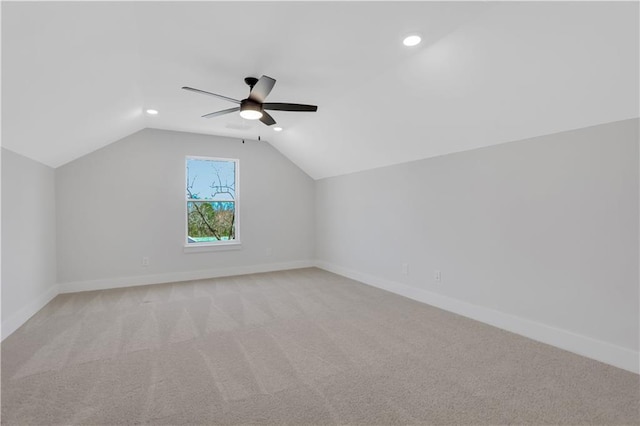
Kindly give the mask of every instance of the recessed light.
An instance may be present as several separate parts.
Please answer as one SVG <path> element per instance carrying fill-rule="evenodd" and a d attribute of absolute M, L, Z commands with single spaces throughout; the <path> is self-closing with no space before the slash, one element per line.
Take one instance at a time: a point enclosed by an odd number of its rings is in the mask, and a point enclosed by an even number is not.
<path fill-rule="evenodd" d="M 147 109 L 146 112 L 148 115 L 157 115 L 158 113 L 158 111 L 153 109 Z"/>
<path fill-rule="evenodd" d="M 409 47 L 418 45 L 421 41 L 421 36 L 417 34 L 412 34 L 404 38 L 403 43 L 404 45 Z"/>
<path fill-rule="evenodd" d="M 279 132 L 283 130 L 283 128 L 281 127 L 274 127 L 273 130 L 277 132 Z"/>

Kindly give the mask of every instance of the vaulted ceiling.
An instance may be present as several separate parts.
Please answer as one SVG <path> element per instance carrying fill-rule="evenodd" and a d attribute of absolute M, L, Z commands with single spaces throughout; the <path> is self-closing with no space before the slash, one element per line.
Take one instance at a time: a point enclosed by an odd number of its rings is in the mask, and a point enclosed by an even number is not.
<path fill-rule="evenodd" d="M 316 179 L 638 116 L 639 35 L 638 2 L 232 2 L 2 2 L 2 146 L 55 168 L 146 127 L 230 136 L 267 141 Z M 242 100 L 249 92 L 242 78 L 266 74 L 278 80 L 268 100 L 317 104 L 318 113 L 272 112 L 283 131 L 278 133 L 258 122 L 244 120 L 235 114 L 208 120 L 201 115 L 234 106 L 222 100 L 180 90 L 187 85 Z M 402 46 L 401 39 L 409 32 L 421 32 L 424 41 L 413 49 Z M 154 118 L 144 114 L 146 108 L 160 110 Z"/>

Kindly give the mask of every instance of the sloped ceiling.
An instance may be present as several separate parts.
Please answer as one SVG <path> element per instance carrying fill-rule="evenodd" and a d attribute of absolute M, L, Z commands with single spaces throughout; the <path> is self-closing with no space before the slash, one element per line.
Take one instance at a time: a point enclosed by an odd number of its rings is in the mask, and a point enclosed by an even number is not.
<path fill-rule="evenodd" d="M 316 179 L 638 116 L 639 35 L 638 2 L 512 2 L 125 2 L 2 2 L 2 146 L 55 168 L 145 127 L 266 140 Z M 235 106 L 221 100 L 180 90 L 187 85 L 242 100 L 249 92 L 242 78 L 267 74 L 278 81 L 268 100 L 318 104 L 318 113 L 272 112 L 284 132 L 276 133 L 259 122 L 245 121 L 235 114 L 207 120 L 203 114 Z M 412 49 L 401 45 L 404 34 L 417 31 L 423 35 L 423 43 Z M 152 118 L 142 112 L 149 107 L 161 112 Z"/>

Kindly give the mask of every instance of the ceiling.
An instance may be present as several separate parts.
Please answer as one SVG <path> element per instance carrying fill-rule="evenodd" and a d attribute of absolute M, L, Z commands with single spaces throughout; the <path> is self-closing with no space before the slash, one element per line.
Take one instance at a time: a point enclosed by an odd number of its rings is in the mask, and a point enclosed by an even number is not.
<path fill-rule="evenodd" d="M 286 2 L 2 2 L 2 146 L 55 168 L 146 127 L 266 140 L 315 179 L 639 116 L 639 31 L 637 2 Z M 277 133 L 258 122 L 244 120 L 235 114 L 204 120 L 200 115 L 235 106 L 222 100 L 181 90 L 181 86 L 191 86 L 242 100 L 249 92 L 242 78 L 266 74 L 278 80 L 267 101 L 317 104 L 318 113 L 272 112 L 284 131 Z M 406 48 L 400 43 L 405 34 L 418 31 L 424 39 L 418 47 Z M 154 108 L 161 112 L 152 118 L 142 111 Z"/>

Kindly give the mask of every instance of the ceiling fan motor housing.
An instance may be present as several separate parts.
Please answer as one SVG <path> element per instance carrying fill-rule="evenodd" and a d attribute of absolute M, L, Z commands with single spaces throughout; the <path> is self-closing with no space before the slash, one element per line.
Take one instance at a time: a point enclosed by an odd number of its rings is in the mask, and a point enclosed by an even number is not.
<path fill-rule="evenodd" d="M 245 118 L 252 119 L 257 119 L 262 117 L 263 113 L 263 108 L 262 104 L 251 99 L 248 98 L 241 101 L 240 110 L 240 115 Z"/>

